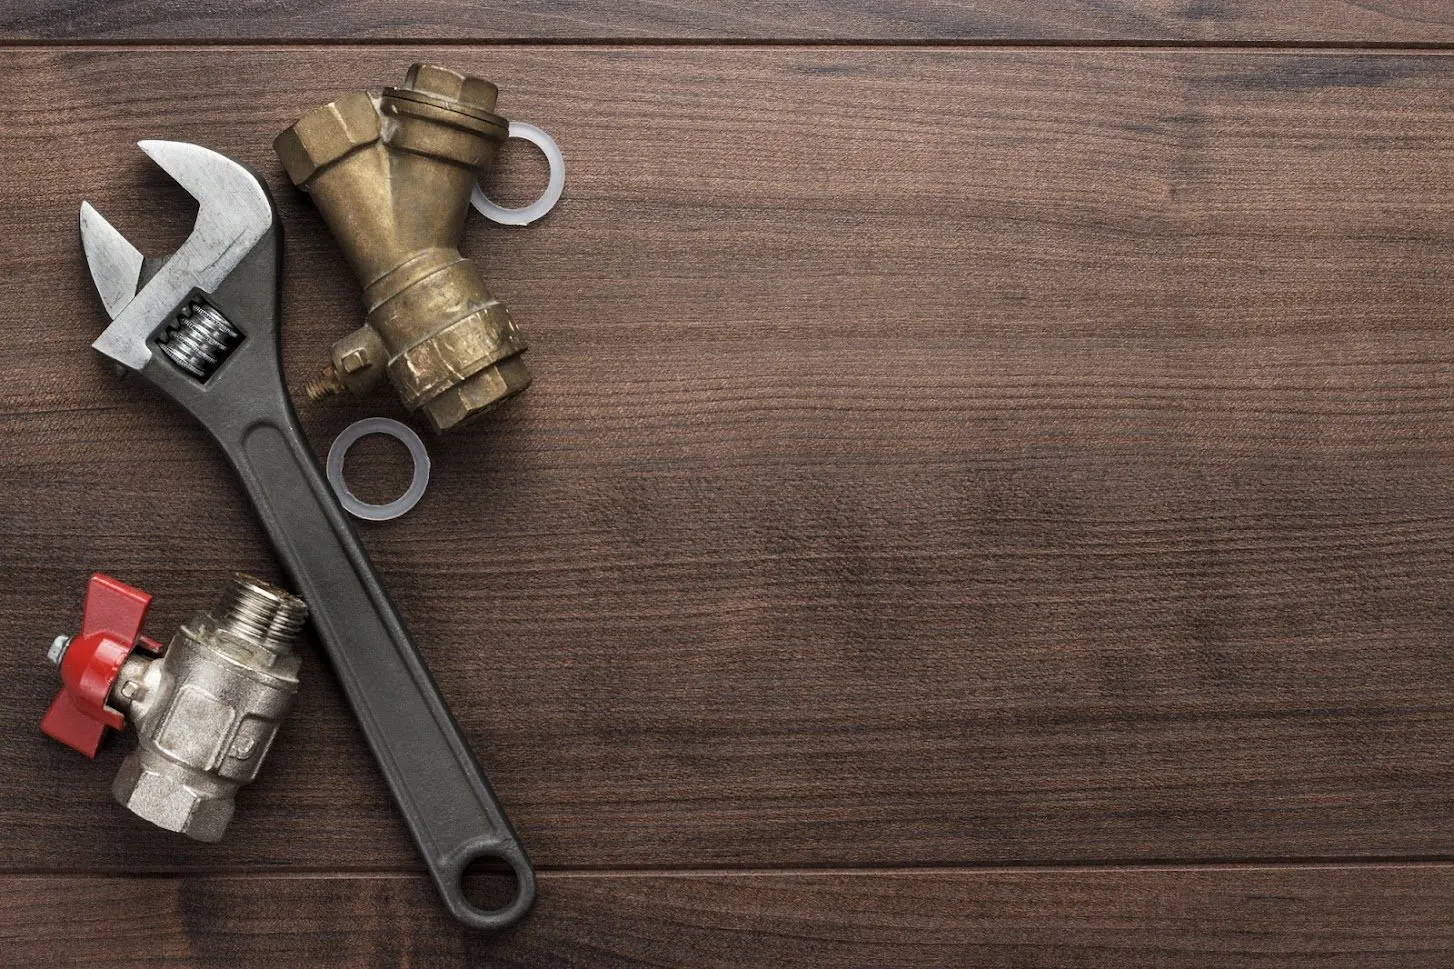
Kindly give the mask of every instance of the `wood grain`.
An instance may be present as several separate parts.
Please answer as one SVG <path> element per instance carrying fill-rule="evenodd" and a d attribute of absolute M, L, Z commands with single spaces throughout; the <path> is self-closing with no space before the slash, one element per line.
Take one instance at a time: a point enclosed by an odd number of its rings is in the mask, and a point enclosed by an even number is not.
<path fill-rule="evenodd" d="M 846 0 L 830 4 L 764 1 L 664 3 L 642 0 L 566 3 L 555 0 L 412 0 L 304 0 L 300 2 L 239 4 L 218 0 L 123 0 L 101 4 L 77 4 L 68 0 L 3 0 L 0 4 L 0 38 L 54 40 L 420 40 L 449 41 L 588 40 L 641 41 L 671 40 L 1044 42 L 1089 43 L 1119 42 L 1421 44 L 1454 42 L 1454 11 L 1442 0 L 1378 0 L 1374 2 L 1299 0 L 1270 4 L 1249 0 L 1108 0 L 979 0 L 973 3 L 940 3 L 927 0 Z"/>
<path fill-rule="evenodd" d="M 1261 858 L 1446 857 L 1454 852 L 1454 710 L 1448 694 L 1454 532 L 1448 271 L 1454 251 L 1454 76 L 1444 55 L 884 50 L 459 49 L 431 54 L 499 81 L 506 111 L 557 131 L 573 168 L 567 198 L 547 222 L 516 232 L 472 226 L 468 244 L 532 341 L 536 387 L 468 433 L 433 442 L 434 484 L 417 512 L 363 536 L 538 863 L 569 868 L 970 864 Z M 128 818 L 106 792 L 124 743 L 89 765 L 34 731 L 55 682 L 44 645 L 74 622 L 86 573 L 101 568 L 155 592 L 158 633 L 210 603 L 226 569 L 270 570 L 271 556 L 220 457 L 172 407 L 105 369 L 87 346 L 103 321 L 75 240 L 75 206 L 85 196 L 149 249 L 186 234 L 186 211 L 130 143 L 146 135 L 198 140 L 256 165 L 273 182 L 288 232 L 287 368 L 298 385 L 359 317 L 357 292 L 311 208 L 286 186 L 266 145 L 299 112 L 339 92 L 391 80 L 410 50 L 237 50 L 219 72 L 214 51 L 14 51 L 0 255 L 16 282 L 1 309 L 1 646 L 14 663 L 0 685 L 0 866 L 9 871 L 412 870 L 416 859 L 329 676 L 310 651 L 300 707 L 222 846 L 189 845 Z M 321 449 L 351 419 L 395 408 L 383 398 L 306 409 L 307 431 Z"/>
<path fill-rule="evenodd" d="M 12 965 L 165 969 L 169 967 L 306 965 L 313 969 L 371 966 L 632 967 L 715 969 L 852 966 L 892 969 L 916 967 L 1045 966 L 1114 969 L 1130 966 L 1354 969 L 1446 966 L 1452 939 L 1447 904 L 1454 882 L 1449 865 L 1336 868 L 991 872 L 880 872 L 543 875 L 539 906 L 520 926 L 496 938 L 470 932 L 447 920 L 423 876 L 294 876 L 156 878 L 143 881 L 74 877 L 12 877 L 0 881 L 0 950 Z"/>

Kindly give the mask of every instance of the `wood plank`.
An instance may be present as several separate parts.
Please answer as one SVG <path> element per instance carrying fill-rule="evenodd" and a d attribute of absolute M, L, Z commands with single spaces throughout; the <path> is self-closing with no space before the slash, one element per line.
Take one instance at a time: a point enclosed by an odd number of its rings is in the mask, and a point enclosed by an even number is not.
<path fill-rule="evenodd" d="M 163 878 L 11 877 L 0 881 L 0 941 L 12 969 L 106 966 L 110 969 L 160 969 L 209 965 L 256 969 L 287 965 L 347 969 L 363 966 L 640 967 L 914 967 L 1206 967 L 1433 967 L 1446 965 L 1452 937 L 1446 901 L 1454 891 L 1454 871 L 1442 866 L 1305 869 L 640 874 L 543 874 L 539 905 L 523 924 L 499 937 L 470 932 L 447 919 L 423 876 L 277 876 Z"/>
<path fill-rule="evenodd" d="M 1454 852 L 1454 710 L 1447 690 L 1454 546 L 1449 268 L 1454 259 L 1454 75 L 1447 57 L 1176 52 L 526 49 L 438 49 L 431 56 L 499 80 L 505 110 L 556 131 L 572 164 L 567 198 L 549 220 L 521 232 L 472 225 L 468 242 L 533 343 L 534 389 L 466 433 L 433 442 L 434 484 L 411 516 L 363 535 L 537 861 L 564 868 L 1447 856 Z M 409 869 L 415 857 L 326 672 L 310 651 L 300 708 L 223 846 L 187 844 L 132 820 L 108 801 L 121 744 L 90 765 L 34 730 L 56 683 L 43 649 L 74 622 L 86 573 L 103 568 L 156 593 L 158 635 L 211 601 L 227 569 L 270 570 L 270 554 L 222 461 L 172 407 L 113 375 L 87 347 L 104 320 L 75 241 L 75 206 L 85 196 L 149 248 L 185 234 L 188 219 L 130 142 L 145 135 L 199 140 L 266 171 L 289 231 L 286 364 L 298 386 L 359 317 L 357 290 L 312 209 L 285 184 L 268 146 L 275 131 L 331 94 L 391 79 L 414 50 L 14 51 L 0 257 L 17 283 L 0 309 L 0 492 L 0 644 L 12 665 L 0 684 L 0 865 L 8 870 Z M 321 449 L 352 419 L 396 408 L 383 398 L 306 408 L 307 431 Z"/>
<path fill-rule="evenodd" d="M 1045 0 L 1032 4 L 1008 0 L 984 0 L 971 4 L 936 3 L 926 0 L 800 4 L 763 0 L 661 4 L 647 0 L 609 0 L 587 4 L 550 0 L 398 2 L 391 0 L 306 0 L 284 4 L 237 4 L 214 0 L 180 4 L 166 0 L 133 0 L 80 6 L 67 0 L 3 0 L 0 4 L 0 40 L 283 40 L 582 41 L 734 40 L 1020 42 L 1104 43 L 1109 42 L 1419 44 L 1454 42 L 1454 12 L 1441 0 L 1387 0 L 1375 4 L 1350 0 L 1295 0 L 1274 4 L 1245 0 L 1194 3 L 1168 0 Z"/>

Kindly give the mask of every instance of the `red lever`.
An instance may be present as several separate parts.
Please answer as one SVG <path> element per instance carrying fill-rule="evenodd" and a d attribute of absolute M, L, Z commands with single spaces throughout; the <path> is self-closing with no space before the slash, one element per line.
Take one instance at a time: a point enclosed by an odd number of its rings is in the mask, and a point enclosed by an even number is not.
<path fill-rule="evenodd" d="M 118 729 L 125 727 L 123 714 L 106 703 L 124 661 L 138 646 L 150 653 L 159 653 L 163 647 L 139 634 L 152 596 L 98 572 L 89 578 L 80 633 L 72 639 L 59 664 L 63 686 L 41 721 L 42 732 L 93 758 L 97 753 L 107 727 Z"/>

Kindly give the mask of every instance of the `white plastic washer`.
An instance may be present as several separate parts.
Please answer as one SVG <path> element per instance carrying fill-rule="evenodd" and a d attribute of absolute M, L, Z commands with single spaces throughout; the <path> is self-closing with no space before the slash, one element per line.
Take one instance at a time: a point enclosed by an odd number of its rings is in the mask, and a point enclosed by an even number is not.
<path fill-rule="evenodd" d="M 542 129 L 527 123 L 511 121 L 508 127 L 508 137 L 529 141 L 541 149 L 549 163 L 549 180 L 544 193 L 534 202 L 524 207 L 512 208 L 503 207 L 487 198 L 477 183 L 472 194 L 472 203 L 475 209 L 491 221 L 504 225 L 523 226 L 538 220 L 552 210 L 562 195 L 565 177 L 565 164 L 562 152 L 552 137 Z"/>
<path fill-rule="evenodd" d="M 333 442 L 327 456 L 326 475 L 343 508 L 356 517 L 371 521 L 385 521 L 397 518 L 411 510 L 421 499 L 427 487 L 431 464 L 424 443 L 412 429 L 396 420 L 374 416 L 358 421 L 346 428 Z M 405 445 L 413 461 L 413 475 L 409 487 L 400 498 L 385 504 L 373 504 L 361 501 L 349 491 L 343 475 L 345 458 L 350 448 L 361 438 L 376 434 L 391 436 Z"/>

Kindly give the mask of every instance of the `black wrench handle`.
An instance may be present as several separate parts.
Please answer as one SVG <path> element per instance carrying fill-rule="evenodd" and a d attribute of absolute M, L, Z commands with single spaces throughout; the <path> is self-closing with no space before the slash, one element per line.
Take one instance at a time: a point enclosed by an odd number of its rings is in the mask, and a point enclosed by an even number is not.
<path fill-rule="evenodd" d="M 490 786 L 444 702 L 420 654 L 376 576 L 366 554 L 324 478 L 288 407 L 282 415 L 264 416 L 220 434 L 211 427 L 240 476 L 287 572 L 308 604 L 315 629 L 441 895 L 457 920 L 477 928 L 498 929 L 517 921 L 531 905 L 535 889 L 532 867 Z M 471 861 L 491 858 L 504 860 L 514 872 L 518 890 L 506 907 L 486 911 L 471 904 L 462 891 L 462 877 Z"/>

